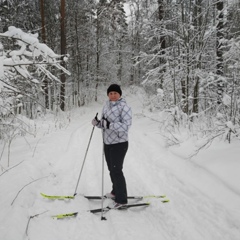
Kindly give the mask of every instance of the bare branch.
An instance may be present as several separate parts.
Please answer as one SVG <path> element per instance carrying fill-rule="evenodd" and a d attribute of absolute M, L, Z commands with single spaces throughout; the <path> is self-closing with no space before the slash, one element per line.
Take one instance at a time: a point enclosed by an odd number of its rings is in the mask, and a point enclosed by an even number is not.
<path fill-rule="evenodd" d="M 1 176 L 7 172 L 21 164 L 21 163 L 25 161 L 24 159 L 23 161 L 22 161 L 19 163 L 8 169 L 2 173 L 0 175 Z"/>
<path fill-rule="evenodd" d="M 25 233 L 27 237 L 28 235 L 28 230 L 31 219 L 34 219 L 32 218 L 37 217 L 49 211 L 47 210 L 43 212 L 29 217 L 26 228 Z"/>
<path fill-rule="evenodd" d="M 49 176 L 47 176 L 34 180 L 27 184 L 19 190 L 16 196 L 13 200 L 11 204 L 12 206 L 13 204 L 20 193 L 24 188 L 33 183 L 37 181 L 48 177 Z"/>

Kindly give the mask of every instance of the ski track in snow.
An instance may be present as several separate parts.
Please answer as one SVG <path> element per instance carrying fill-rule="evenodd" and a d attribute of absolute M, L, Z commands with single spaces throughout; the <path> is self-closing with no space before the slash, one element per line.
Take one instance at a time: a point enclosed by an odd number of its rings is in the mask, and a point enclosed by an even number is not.
<path fill-rule="evenodd" d="M 129 149 L 125 159 L 124 169 L 129 195 L 161 195 L 166 194 L 170 201 L 169 203 L 163 203 L 158 199 L 150 198 L 145 200 L 151 202 L 150 206 L 130 209 L 122 211 L 112 210 L 105 214 L 106 221 L 101 220 L 101 214 L 91 214 L 87 210 L 101 207 L 101 201 L 89 201 L 82 196 L 87 195 L 101 195 L 102 177 L 102 137 L 100 129 L 95 129 L 77 190 L 77 197 L 73 200 L 48 200 L 41 197 L 40 192 L 52 195 L 73 195 L 78 177 L 84 158 L 92 129 L 91 120 L 101 109 L 101 105 L 97 104 L 75 116 L 68 128 L 43 136 L 39 142 L 35 139 L 31 141 L 32 149 L 26 155 L 23 163 L 0 178 L 1 199 L 3 195 L 5 200 L 1 200 L 1 205 L 8 206 L 8 214 L 0 215 L 0 240 L 16 240 L 16 234 L 20 239 L 47 240 L 64 240 L 68 239 L 75 240 L 94 240 L 99 239 L 120 240 L 124 239 L 129 240 L 135 239 L 140 240 L 240 240 L 240 219 L 230 210 L 210 196 L 206 195 L 195 183 L 195 179 L 191 179 L 190 171 L 197 167 L 189 161 L 185 162 L 165 148 L 163 141 L 155 123 L 137 112 L 137 104 L 133 110 L 133 125 L 130 131 Z M 80 212 L 76 217 L 62 220 L 52 219 L 52 215 L 63 213 L 76 212 Z M 19 195 L 12 206 L 7 201 L 14 198 L 24 182 L 26 184 L 35 179 L 46 177 L 26 187 Z M 112 189 L 106 164 L 104 164 L 104 193 Z M 219 181 L 203 169 L 199 169 L 212 182 Z M 30 216 L 37 214 L 41 214 L 30 219 L 27 231 L 26 227 Z M 178 168 L 182 161 L 186 165 L 186 169 Z M 106 206 L 110 200 L 104 200 Z M 33 150 L 37 143 L 33 158 Z M 129 199 L 129 203 L 135 201 Z M 5 184 L 9 188 L 4 188 Z"/>
<path fill-rule="evenodd" d="M 145 217 L 154 227 L 150 232 L 156 234 L 156 239 L 163 234 L 163 230 L 165 229 L 166 233 L 165 239 L 232 239 L 238 239 L 239 235 L 239 228 L 236 223 L 238 219 L 233 219 L 230 222 L 231 217 L 223 206 L 217 205 L 214 199 L 210 199 L 192 185 L 191 182 L 184 182 L 183 179 L 179 178 L 166 167 L 169 158 L 172 158 L 164 147 L 161 138 L 158 143 L 157 129 L 151 133 L 151 127 L 149 132 L 135 131 L 133 132 L 137 135 L 132 138 L 136 140 L 132 145 L 134 162 L 134 165 L 139 167 L 133 167 L 130 169 L 137 169 L 139 189 L 142 189 L 146 191 L 166 193 L 171 200 L 171 203 L 163 206 L 155 201 L 153 206 L 151 206 L 152 216 L 148 212 Z M 151 154 L 151 148 L 154 149 L 159 148 L 159 153 L 155 155 Z M 141 180 L 141 176 L 148 176 L 147 184 L 144 184 L 144 180 Z M 141 119 L 143 125 L 148 124 L 149 126 L 149 120 L 145 119 Z M 141 168 L 135 159 L 144 159 L 141 162 Z M 148 142 L 145 144 L 141 141 L 144 139 Z M 144 127 L 139 126 L 138 129 L 144 129 Z M 151 186 L 149 188 L 149 182 L 151 182 Z M 135 186 L 137 182 L 131 185 Z M 230 229 L 234 230 L 231 232 L 228 230 Z M 198 213 L 197 215 L 192 213 Z"/>

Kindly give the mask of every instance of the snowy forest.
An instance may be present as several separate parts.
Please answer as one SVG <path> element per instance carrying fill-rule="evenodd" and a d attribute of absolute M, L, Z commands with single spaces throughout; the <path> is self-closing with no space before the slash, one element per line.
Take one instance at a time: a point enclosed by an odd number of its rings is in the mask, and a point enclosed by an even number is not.
<path fill-rule="evenodd" d="M 66 111 L 75 107 L 80 107 L 92 101 L 97 101 L 98 91 L 100 87 L 113 82 L 126 86 L 142 86 L 149 94 L 149 104 L 152 111 L 156 108 L 169 112 L 172 120 L 166 127 L 173 128 L 182 123 L 190 128 L 196 122 L 201 123 L 201 133 L 210 135 L 210 139 L 225 133 L 230 142 L 232 136 L 237 136 L 239 129 L 239 61 L 240 46 L 239 29 L 239 1 L 211 0 L 206 1 L 198 0 L 180 1 L 166 0 L 155 0 L 109 1 L 105 0 L 95 1 L 80 1 L 68 0 L 54 1 L 34 0 L 30 1 L 6 0 L 0 2 L 0 46 L 1 50 L 0 55 L 1 74 L 0 87 L 0 116 L 1 140 L 9 140 L 9 129 L 14 128 L 13 122 L 18 121 L 19 114 L 34 120 L 40 113 L 44 114 L 48 111 Z"/>
<path fill-rule="evenodd" d="M 34 119 L 39 115 L 51 111 L 55 113 L 82 106 L 92 101 L 97 101 L 98 89 L 112 82 L 118 83 L 123 86 L 130 86 L 134 85 L 143 87 L 149 95 L 149 106 L 153 112 L 156 108 L 169 112 L 171 120 L 166 128 L 174 128 L 181 123 L 189 128 L 195 126 L 194 122 L 202 123 L 198 130 L 203 134 L 210 135 L 210 139 L 224 134 L 230 141 L 232 136 L 238 136 L 239 130 L 239 68 L 240 40 L 239 35 L 240 3 L 236 0 L 191 0 L 187 1 L 177 0 L 135 0 L 123 1 L 119 0 L 81 1 L 68 0 L 54 1 L 34 0 L 28 1 L 6 0 L 0 2 L 0 63 L 1 67 L 0 84 L 0 113 L 1 119 L 0 126 L 1 130 L 0 139 L 9 141 L 9 129 L 15 128 L 13 122 L 18 122 L 19 115 Z M 175 139 L 169 139 L 173 144 Z"/>
<path fill-rule="evenodd" d="M 239 184 L 240 99 L 240 0 L 0 0 L 0 213 L 0 240 L 51 240 L 55 239 L 88 240 L 123 240 L 240 240 L 240 188 Z M 124 165 L 124 173 L 127 183 L 128 195 L 141 197 L 140 202 L 130 198 L 129 203 L 143 202 L 144 206 L 131 208 L 123 211 L 111 210 L 104 215 L 106 221 L 100 221 L 100 215 L 88 212 L 107 205 L 112 199 L 90 200 L 84 197 L 93 195 L 98 196 L 110 190 L 111 184 L 108 173 L 104 168 L 104 155 L 102 151 L 102 133 L 92 126 L 91 121 L 101 111 L 103 104 L 107 99 L 107 88 L 112 82 L 120 85 L 125 99 L 132 110 L 133 122 L 129 132 L 129 148 Z M 61 200 L 54 200 L 45 196 L 60 196 Z M 56 216 L 65 216 L 60 220 L 56 220 Z M 63 200 L 61 196 L 72 196 Z"/>

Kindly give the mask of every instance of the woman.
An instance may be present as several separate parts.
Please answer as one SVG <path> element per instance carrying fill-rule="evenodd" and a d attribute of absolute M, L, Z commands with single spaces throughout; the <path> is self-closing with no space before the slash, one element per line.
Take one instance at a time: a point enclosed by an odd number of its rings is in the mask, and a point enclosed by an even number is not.
<path fill-rule="evenodd" d="M 96 117 L 92 120 L 92 124 L 97 127 L 103 129 L 103 133 L 104 151 L 105 156 L 112 183 L 112 191 L 105 195 L 109 198 L 113 198 L 115 200 L 112 204 L 108 206 L 111 208 L 118 208 L 126 204 L 127 204 L 127 191 L 125 178 L 123 172 L 122 173 L 124 158 L 126 153 L 128 149 L 128 130 L 131 125 L 132 121 L 132 113 L 131 109 L 127 104 L 125 100 L 121 97 L 122 93 L 120 86 L 116 84 L 111 84 L 107 90 L 107 94 L 109 99 L 103 108 L 102 112 L 101 121 Z"/>

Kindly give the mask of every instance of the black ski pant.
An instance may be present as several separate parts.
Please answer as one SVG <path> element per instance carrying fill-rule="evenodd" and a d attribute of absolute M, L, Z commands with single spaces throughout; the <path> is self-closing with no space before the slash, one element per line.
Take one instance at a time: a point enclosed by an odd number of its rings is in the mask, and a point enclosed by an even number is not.
<path fill-rule="evenodd" d="M 115 196 L 115 202 L 123 204 L 127 204 L 127 191 L 125 178 L 122 170 L 123 166 L 124 158 L 128 149 L 128 142 L 122 142 L 124 143 L 120 143 L 108 145 L 104 144 L 104 151 L 107 164 L 109 172 L 110 172 L 110 176 L 112 183 L 112 192 Z"/>

